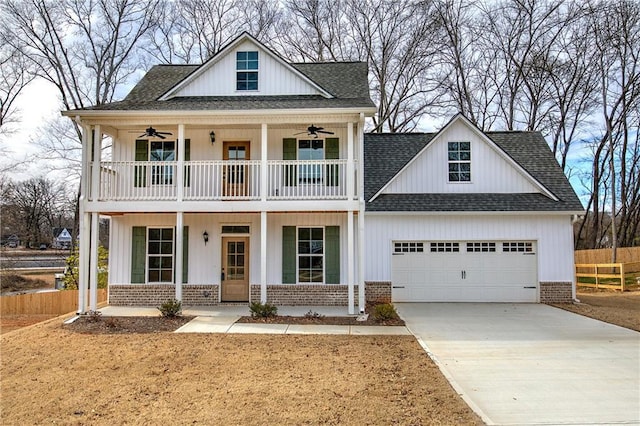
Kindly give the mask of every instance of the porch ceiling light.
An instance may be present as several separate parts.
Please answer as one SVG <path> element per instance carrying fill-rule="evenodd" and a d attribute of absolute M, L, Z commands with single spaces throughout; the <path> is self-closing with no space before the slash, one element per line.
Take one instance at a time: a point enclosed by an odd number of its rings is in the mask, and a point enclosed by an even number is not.
<path fill-rule="evenodd" d="M 214 130 L 211 130 L 209 134 L 210 138 L 210 140 L 212 144 L 215 143 L 215 134 Z"/>
<path fill-rule="evenodd" d="M 207 231 L 205 230 L 203 233 L 203 238 L 205 245 L 208 243 L 209 239 L 209 235 Z"/>

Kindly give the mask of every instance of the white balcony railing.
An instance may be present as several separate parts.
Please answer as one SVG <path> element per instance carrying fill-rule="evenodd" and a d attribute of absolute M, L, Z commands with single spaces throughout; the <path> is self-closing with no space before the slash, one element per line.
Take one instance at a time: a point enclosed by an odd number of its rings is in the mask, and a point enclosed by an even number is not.
<path fill-rule="evenodd" d="M 304 161 L 270 160 L 267 164 L 267 181 L 265 198 L 272 200 L 347 199 L 347 160 L 324 160 Z M 261 200 L 261 160 L 235 161 L 214 160 L 216 161 L 189 161 L 184 163 L 183 180 L 183 200 L 200 200 L 205 201 L 228 200 Z M 118 201 L 177 200 L 178 190 L 177 162 L 156 162 L 122 161 L 120 162 L 102 162 L 99 193 L 97 198 L 101 201 Z"/>

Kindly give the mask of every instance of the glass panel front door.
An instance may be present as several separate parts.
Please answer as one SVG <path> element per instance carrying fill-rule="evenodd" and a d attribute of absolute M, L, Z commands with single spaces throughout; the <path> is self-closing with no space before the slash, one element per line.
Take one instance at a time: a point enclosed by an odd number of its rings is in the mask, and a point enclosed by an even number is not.
<path fill-rule="evenodd" d="M 249 269 L 248 256 L 249 252 L 248 248 L 249 244 L 249 237 L 223 237 L 222 242 L 222 274 L 221 278 L 222 292 L 222 301 L 249 301 L 249 277 L 248 273 Z"/>

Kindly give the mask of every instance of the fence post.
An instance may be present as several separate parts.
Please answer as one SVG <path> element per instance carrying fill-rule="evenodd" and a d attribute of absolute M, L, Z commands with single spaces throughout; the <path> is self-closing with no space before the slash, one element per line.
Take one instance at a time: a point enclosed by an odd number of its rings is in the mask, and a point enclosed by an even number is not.
<path fill-rule="evenodd" d="M 624 263 L 620 263 L 620 273 L 621 287 L 621 291 L 624 292 L 625 290 L 625 282 L 626 280 L 624 268 Z"/>
<path fill-rule="evenodd" d="M 598 264 L 594 264 L 595 272 L 595 277 L 596 283 L 595 281 L 596 287 L 597 290 L 599 287 L 598 269 Z"/>

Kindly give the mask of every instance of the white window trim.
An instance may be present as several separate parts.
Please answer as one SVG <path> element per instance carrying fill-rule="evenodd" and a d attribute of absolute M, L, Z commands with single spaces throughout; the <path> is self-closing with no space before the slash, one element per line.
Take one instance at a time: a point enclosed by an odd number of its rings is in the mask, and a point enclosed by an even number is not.
<path fill-rule="evenodd" d="M 261 92 L 260 91 L 261 86 L 262 88 L 260 66 L 261 68 L 261 56 L 259 50 L 237 50 L 235 57 L 235 93 L 248 93 L 246 92 L 255 93 Z M 237 53 L 241 53 L 244 52 L 256 52 L 258 55 L 258 65 L 257 69 L 238 70 L 237 65 Z M 253 89 L 241 90 L 237 88 L 238 80 L 238 72 L 257 72 L 258 76 L 257 81 L 257 89 Z"/>
<path fill-rule="evenodd" d="M 449 142 L 469 142 L 469 147 L 470 159 L 472 154 L 472 145 L 471 141 L 463 141 L 465 140 L 457 141 L 453 140 L 451 141 L 447 141 L 446 146 L 447 165 L 446 170 L 446 174 L 447 174 L 446 178 L 447 184 L 451 184 L 455 185 L 462 184 L 469 184 L 473 183 L 473 173 L 472 160 L 449 160 L 448 156 L 449 154 Z M 468 181 L 453 181 L 449 179 L 449 165 L 452 163 L 460 164 L 463 163 L 468 163 L 470 171 L 469 170 L 470 178 Z"/>
<path fill-rule="evenodd" d="M 325 226 L 307 225 L 309 226 L 296 226 L 296 281 L 298 285 L 326 285 L 326 263 L 325 259 L 326 253 L 326 233 Z M 322 235 L 323 247 L 323 251 L 322 256 L 323 262 L 322 275 L 322 282 L 300 282 L 299 279 L 300 276 L 299 271 L 299 260 L 300 256 L 299 249 L 299 229 L 303 228 L 302 229 L 306 228 L 311 229 L 317 228 L 322 229 L 323 237 Z M 321 257 L 318 255 L 304 254 L 303 255 L 308 256 L 312 256 Z"/>
<path fill-rule="evenodd" d="M 173 284 L 175 280 L 175 267 L 176 231 L 174 227 L 168 226 L 147 226 L 146 229 L 145 261 L 145 278 L 146 284 L 156 285 L 160 285 Z M 149 281 L 149 259 L 150 255 L 149 250 L 149 244 L 150 240 L 149 233 L 151 229 L 169 229 L 173 230 L 172 247 L 172 266 L 171 270 L 172 274 L 172 279 L 170 282 L 156 281 Z"/>

